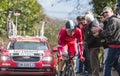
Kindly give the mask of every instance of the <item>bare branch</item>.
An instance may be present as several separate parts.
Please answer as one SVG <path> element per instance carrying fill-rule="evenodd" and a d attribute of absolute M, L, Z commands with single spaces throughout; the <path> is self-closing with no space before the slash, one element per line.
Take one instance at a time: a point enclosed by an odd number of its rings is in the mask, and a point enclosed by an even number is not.
<path fill-rule="evenodd" d="M 74 9 L 68 14 L 70 15 L 74 14 L 79 15 L 84 14 L 82 13 L 86 11 L 83 11 L 85 10 L 87 11 L 88 10 L 87 8 L 89 4 L 90 6 L 91 0 L 83 1 L 85 0 L 56 0 L 56 4 L 59 3 L 65 2 L 69 2 L 72 1 L 73 3 L 73 5 Z M 89 3 L 84 3 L 87 2 Z M 83 10 L 84 7 L 85 9 Z M 92 9 L 89 9 L 89 11 L 90 10 Z M 87 4 L 87 5 L 86 6 L 86 4 Z"/>

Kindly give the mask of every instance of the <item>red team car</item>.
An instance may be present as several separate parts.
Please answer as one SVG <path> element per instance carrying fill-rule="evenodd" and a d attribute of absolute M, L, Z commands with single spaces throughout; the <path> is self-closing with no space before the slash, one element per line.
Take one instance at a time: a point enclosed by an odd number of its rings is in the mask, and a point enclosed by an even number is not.
<path fill-rule="evenodd" d="M 46 39 L 45 38 L 35 37 L 13 37 L 15 38 L 10 38 L 8 43 L 4 47 L 1 51 L 0 56 L 0 75 L 18 75 L 22 74 L 23 75 L 27 74 L 32 75 L 30 74 L 35 75 L 44 75 L 55 76 L 56 72 L 56 59 L 54 55 L 53 56 L 51 49 L 50 51 L 50 47 Z"/>

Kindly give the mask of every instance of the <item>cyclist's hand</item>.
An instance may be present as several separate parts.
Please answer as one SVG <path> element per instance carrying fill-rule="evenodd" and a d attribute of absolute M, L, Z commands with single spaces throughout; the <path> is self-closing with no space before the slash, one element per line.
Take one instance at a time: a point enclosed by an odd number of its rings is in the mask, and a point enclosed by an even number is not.
<path fill-rule="evenodd" d="M 83 63 L 85 60 L 86 59 L 82 56 L 80 56 L 80 59 Z"/>
<path fill-rule="evenodd" d="M 65 60 L 68 56 L 69 55 L 62 55 L 62 60 Z"/>
<path fill-rule="evenodd" d="M 59 56 L 58 59 L 58 61 L 61 61 L 62 60 L 62 56 Z"/>

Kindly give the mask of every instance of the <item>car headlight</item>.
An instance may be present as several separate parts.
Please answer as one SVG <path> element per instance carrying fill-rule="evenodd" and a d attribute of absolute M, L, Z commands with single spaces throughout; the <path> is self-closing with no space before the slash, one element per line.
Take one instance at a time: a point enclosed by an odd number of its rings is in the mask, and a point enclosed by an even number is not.
<path fill-rule="evenodd" d="M 10 60 L 10 57 L 8 56 L 1 56 L 0 59 L 1 60 L 3 61 Z"/>
<path fill-rule="evenodd" d="M 44 56 L 42 59 L 42 61 L 46 61 L 50 62 L 53 61 L 53 57 L 51 56 Z"/>

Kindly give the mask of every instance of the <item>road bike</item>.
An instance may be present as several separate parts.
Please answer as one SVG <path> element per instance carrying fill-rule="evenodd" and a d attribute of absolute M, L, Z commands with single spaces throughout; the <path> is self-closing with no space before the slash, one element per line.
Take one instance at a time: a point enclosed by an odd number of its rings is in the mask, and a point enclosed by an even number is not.
<path fill-rule="evenodd" d="M 71 61 L 72 59 L 73 61 L 74 57 L 75 56 L 71 57 L 68 55 L 68 56 L 65 60 L 65 65 L 66 63 L 64 70 L 62 74 L 62 76 L 75 76 L 75 72 Z"/>

